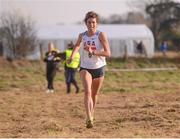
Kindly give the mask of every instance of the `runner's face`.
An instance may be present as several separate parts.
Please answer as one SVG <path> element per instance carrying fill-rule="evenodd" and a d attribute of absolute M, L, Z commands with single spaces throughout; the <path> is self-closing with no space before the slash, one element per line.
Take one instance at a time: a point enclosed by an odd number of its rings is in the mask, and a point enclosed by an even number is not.
<path fill-rule="evenodd" d="M 97 26 L 97 22 L 96 18 L 89 18 L 86 23 L 86 25 L 88 29 L 88 31 L 94 31 L 92 32 L 96 31 Z"/>

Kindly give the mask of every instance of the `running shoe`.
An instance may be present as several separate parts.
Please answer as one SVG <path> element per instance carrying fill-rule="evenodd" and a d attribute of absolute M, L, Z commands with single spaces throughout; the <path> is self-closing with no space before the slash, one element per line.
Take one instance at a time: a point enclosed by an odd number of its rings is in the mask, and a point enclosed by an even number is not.
<path fill-rule="evenodd" d="M 50 93 L 54 93 L 54 90 L 52 89 L 50 89 Z"/>
<path fill-rule="evenodd" d="M 46 93 L 50 93 L 50 89 L 48 89 L 47 88 Z"/>
<path fill-rule="evenodd" d="M 89 120 L 91 119 L 87 120 L 86 121 L 86 128 L 92 128 L 93 126 L 93 120 Z"/>

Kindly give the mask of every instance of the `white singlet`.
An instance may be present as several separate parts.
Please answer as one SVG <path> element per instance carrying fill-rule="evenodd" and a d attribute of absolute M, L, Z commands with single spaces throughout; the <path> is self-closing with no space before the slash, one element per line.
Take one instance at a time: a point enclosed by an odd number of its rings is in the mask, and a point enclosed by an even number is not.
<path fill-rule="evenodd" d="M 92 55 L 92 57 L 89 57 L 89 55 L 87 51 L 83 49 L 81 55 L 81 62 L 80 67 L 88 69 L 96 69 L 102 67 L 106 65 L 106 61 L 104 56 L 100 56 Z M 82 34 L 82 40 L 83 44 L 82 48 L 83 47 L 87 44 L 87 45 L 91 45 L 93 50 L 99 51 L 103 51 L 103 47 L 99 39 L 99 37 L 100 31 L 97 31 L 94 36 L 88 37 L 87 32 L 87 31 L 83 33 Z"/>

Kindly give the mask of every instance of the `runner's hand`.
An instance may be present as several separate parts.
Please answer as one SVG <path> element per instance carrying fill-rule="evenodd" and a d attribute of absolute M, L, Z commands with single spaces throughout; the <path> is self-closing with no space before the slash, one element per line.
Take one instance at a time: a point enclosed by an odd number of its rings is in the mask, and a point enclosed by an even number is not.
<path fill-rule="evenodd" d="M 72 62 L 72 58 L 69 58 L 66 63 L 69 64 Z"/>

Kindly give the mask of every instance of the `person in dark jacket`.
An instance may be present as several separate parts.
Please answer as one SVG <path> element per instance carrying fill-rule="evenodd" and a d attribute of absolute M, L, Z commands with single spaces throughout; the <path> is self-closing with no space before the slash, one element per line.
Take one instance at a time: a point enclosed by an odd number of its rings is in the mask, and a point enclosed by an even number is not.
<path fill-rule="evenodd" d="M 48 45 L 48 50 L 45 55 L 44 62 L 46 62 L 46 78 L 48 83 L 47 84 L 47 91 L 45 92 L 50 93 L 54 93 L 54 88 L 53 84 L 54 78 L 59 67 L 60 57 L 57 56 L 57 53 L 60 52 L 56 49 L 58 48 L 55 48 L 53 43 L 51 41 Z"/>

